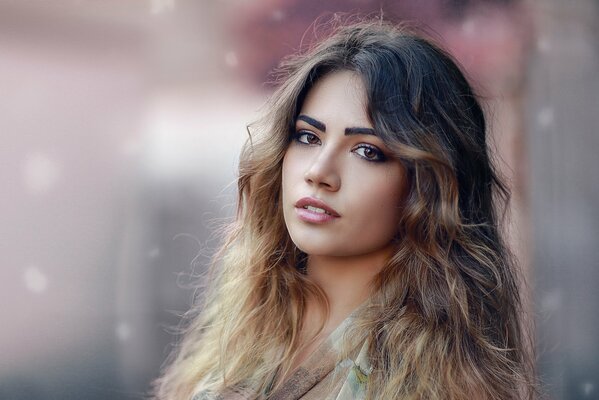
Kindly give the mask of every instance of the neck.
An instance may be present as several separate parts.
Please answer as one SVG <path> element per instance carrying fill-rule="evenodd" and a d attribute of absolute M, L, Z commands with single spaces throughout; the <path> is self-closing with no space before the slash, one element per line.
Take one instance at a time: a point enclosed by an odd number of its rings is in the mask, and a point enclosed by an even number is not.
<path fill-rule="evenodd" d="M 391 245 L 372 253 L 355 256 L 332 256 L 310 255 L 307 262 L 308 276 L 323 289 L 329 301 L 330 309 L 329 319 L 325 325 L 337 325 L 372 294 L 371 284 L 374 277 L 379 273 L 394 250 Z"/>

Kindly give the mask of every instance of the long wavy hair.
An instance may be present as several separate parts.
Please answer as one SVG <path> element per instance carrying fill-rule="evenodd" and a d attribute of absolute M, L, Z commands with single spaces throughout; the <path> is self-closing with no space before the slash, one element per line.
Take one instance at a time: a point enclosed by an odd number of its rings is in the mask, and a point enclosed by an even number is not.
<path fill-rule="evenodd" d="M 307 256 L 294 245 L 286 229 L 281 204 L 281 168 L 295 120 L 307 93 L 318 79 L 334 71 L 349 70 L 361 75 L 368 96 L 367 113 L 375 130 L 406 170 L 408 190 L 397 237 L 398 249 L 373 281 L 373 295 L 350 329 L 362 334 L 346 336 L 368 338 L 372 367 L 367 394 L 370 399 L 517 399 L 535 397 L 532 351 L 521 316 L 522 307 L 517 270 L 500 234 L 499 221 L 510 193 L 498 175 L 487 144 L 485 117 L 473 90 L 452 58 L 433 42 L 405 28 L 378 20 L 340 24 L 328 37 L 306 51 L 283 60 L 275 74 L 279 86 L 268 102 L 264 118 L 253 124 L 239 161 L 237 217 L 227 226 L 224 239 L 212 262 L 211 286 L 187 326 L 182 341 L 155 386 L 157 399 L 190 399 L 197 390 L 219 391 L 226 387 L 244 387 L 253 381 L 259 393 L 267 393 L 278 372 L 288 371 L 298 347 L 307 297 L 314 296 L 328 309 L 325 293 L 301 271 Z"/>

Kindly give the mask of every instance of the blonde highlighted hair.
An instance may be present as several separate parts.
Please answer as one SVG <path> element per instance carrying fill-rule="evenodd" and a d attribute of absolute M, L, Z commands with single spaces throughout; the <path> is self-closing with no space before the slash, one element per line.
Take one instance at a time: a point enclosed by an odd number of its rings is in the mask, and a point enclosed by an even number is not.
<path fill-rule="evenodd" d="M 252 126 L 251 134 L 242 151 L 239 165 L 237 214 L 213 260 L 214 277 L 198 315 L 187 324 L 182 341 L 155 386 L 155 397 L 164 400 L 189 400 L 197 389 L 219 391 L 226 387 L 244 387 L 250 382 L 258 383 L 257 392 L 266 394 L 277 373 L 288 370 L 298 345 L 307 296 L 315 296 L 327 308 L 326 295 L 301 272 L 307 256 L 293 244 L 285 226 L 281 205 L 281 166 L 293 126 L 305 96 L 317 80 L 336 70 L 352 70 L 362 77 L 368 98 L 367 112 L 378 135 L 406 168 L 409 187 L 397 238 L 398 249 L 374 281 L 375 294 L 350 329 L 369 337 L 369 356 L 373 367 L 367 391 L 370 399 L 506 399 L 534 398 L 535 390 L 531 350 L 521 318 L 521 301 L 517 271 L 498 229 L 498 212 L 509 200 L 509 192 L 497 174 L 488 149 L 484 114 L 471 87 L 454 61 L 441 48 L 404 28 L 379 20 L 339 25 L 330 36 L 304 53 L 284 59 L 277 71 L 279 86 L 271 98 L 264 118 Z"/>

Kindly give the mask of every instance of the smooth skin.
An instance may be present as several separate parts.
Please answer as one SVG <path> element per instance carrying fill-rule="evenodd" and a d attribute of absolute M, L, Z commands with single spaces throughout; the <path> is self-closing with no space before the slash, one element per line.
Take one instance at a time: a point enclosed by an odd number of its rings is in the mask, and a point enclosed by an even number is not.
<path fill-rule="evenodd" d="M 369 284 L 395 250 L 394 238 L 398 228 L 405 185 L 405 170 L 399 161 L 393 157 L 381 139 L 375 135 L 366 112 L 366 93 L 360 76 L 351 71 L 337 71 L 322 77 L 308 93 L 297 119 L 292 140 L 285 154 L 282 170 L 282 194 L 284 217 L 288 231 L 295 245 L 308 255 L 307 270 L 308 276 L 321 286 L 329 299 L 330 313 L 320 334 L 315 337 L 324 315 L 314 302 L 309 301 L 302 336 L 305 345 L 294 363 L 295 367 L 302 363 L 336 327 L 371 294 Z M 298 217 L 295 202 L 306 196 L 316 197 L 337 211 L 341 216 L 324 224 L 306 222 Z"/>

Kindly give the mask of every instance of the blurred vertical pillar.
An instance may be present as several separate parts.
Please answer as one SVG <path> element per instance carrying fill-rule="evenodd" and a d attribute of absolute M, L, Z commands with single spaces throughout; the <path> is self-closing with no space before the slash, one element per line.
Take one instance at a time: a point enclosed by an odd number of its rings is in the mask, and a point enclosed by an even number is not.
<path fill-rule="evenodd" d="M 0 399 L 121 399 L 115 365 L 118 361 L 115 289 L 114 279 L 117 274 L 114 251 L 118 241 L 122 203 L 129 195 L 137 158 L 135 150 L 148 73 L 143 54 L 145 43 L 142 23 L 133 9 L 90 4 L 73 7 L 65 2 L 1 2 L 0 10 L 0 86 L 4 95 L 0 101 L 1 160 L 0 179 L 4 184 L 0 204 L 2 214 L 0 256 L 0 292 L 3 306 L 0 315 L 5 324 L 0 334 Z"/>
<path fill-rule="evenodd" d="M 597 28 L 598 2 L 589 0 L 570 2 L 551 0 L 540 2 L 532 2 L 538 34 L 537 45 L 530 64 L 528 109 L 529 147 L 531 158 L 531 178 L 532 210 L 535 248 L 533 254 L 538 314 L 537 326 L 539 354 L 539 369 L 549 397 L 555 399 L 599 399 L 599 345 L 598 338 L 599 317 L 596 308 L 599 303 L 597 250 L 599 246 L 599 185 L 597 153 L 599 142 L 597 131 L 599 124 L 599 81 L 596 76 L 599 69 L 599 37 Z"/>

